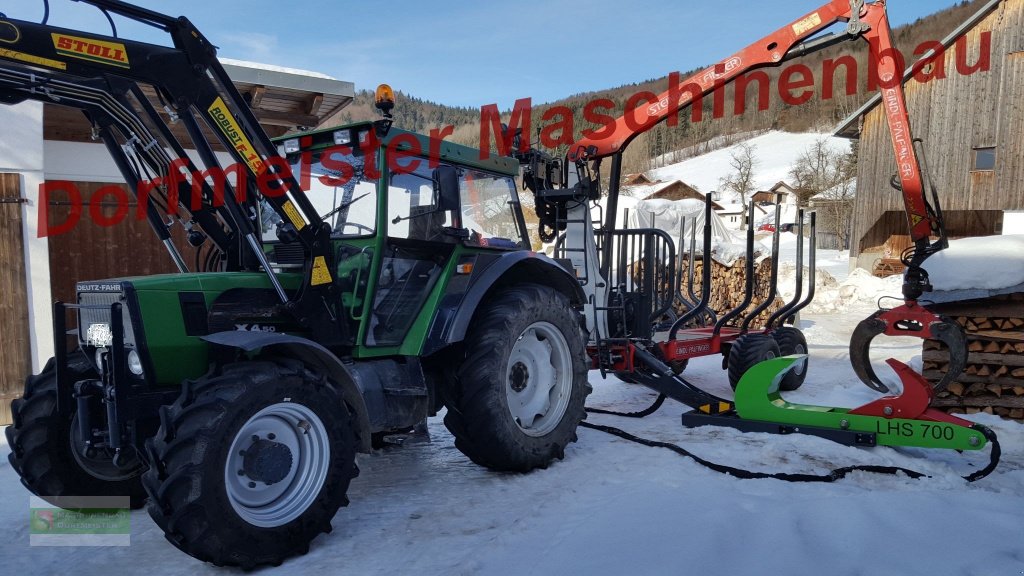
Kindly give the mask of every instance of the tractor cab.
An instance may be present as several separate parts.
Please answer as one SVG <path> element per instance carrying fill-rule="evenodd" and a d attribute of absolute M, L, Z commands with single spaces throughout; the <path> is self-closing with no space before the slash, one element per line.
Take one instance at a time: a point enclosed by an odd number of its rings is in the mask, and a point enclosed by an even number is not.
<path fill-rule="evenodd" d="M 343 307 L 356 357 L 389 354 L 404 346 L 410 350 L 420 347 L 433 310 L 425 304 L 440 297 L 453 277 L 470 274 L 477 257 L 492 258 L 506 252 L 530 248 L 515 181 L 519 164 L 511 158 L 481 158 L 478 150 L 447 142 L 432 142 L 425 136 L 391 127 L 383 136 L 377 123 L 367 122 L 277 139 L 279 150 L 330 233 Z M 301 270 L 306 265 L 303 250 L 293 240 L 293 228 L 262 200 L 261 233 L 270 262 L 278 271 Z"/>

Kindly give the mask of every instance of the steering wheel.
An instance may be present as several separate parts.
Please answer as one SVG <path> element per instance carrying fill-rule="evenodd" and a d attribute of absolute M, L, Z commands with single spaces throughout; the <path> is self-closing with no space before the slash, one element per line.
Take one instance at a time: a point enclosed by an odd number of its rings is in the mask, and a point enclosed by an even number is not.
<path fill-rule="evenodd" d="M 353 227 L 358 230 L 362 230 L 372 235 L 376 231 L 370 227 L 357 222 L 346 222 L 342 224 L 341 229 L 342 230 L 341 234 L 345 236 L 344 230 L 348 227 Z"/>

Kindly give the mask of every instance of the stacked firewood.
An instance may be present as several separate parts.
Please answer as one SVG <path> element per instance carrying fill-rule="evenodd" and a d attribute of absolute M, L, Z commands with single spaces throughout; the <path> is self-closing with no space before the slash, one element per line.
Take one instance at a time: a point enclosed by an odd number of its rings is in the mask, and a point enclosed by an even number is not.
<path fill-rule="evenodd" d="M 740 258 L 730 268 L 712 259 L 710 308 L 721 316 L 742 304 L 745 296 L 745 260 Z M 754 300 L 746 310 L 751 311 L 762 303 L 768 296 L 772 262 L 769 257 L 754 265 Z M 763 327 L 768 318 L 782 307 L 784 303 L 781 298 L 775 297 L 771 306 L 751 323 L 752 328 Z M 694 292 L 699 298 L 702 292 L 703 260 L 696 260 L 694 267 Z M 688 297 L 686 285 L 688 274 L 689 261 L 681 261 L 683 284 L 680 288 L 683 295 Z M 682 306 L 677 304 L 677 313 L 685 312 Z M 734 324 L 740 324 L 744 317 L 740 317 Z"/>
<path fill-rule="evenodd" d="M 982 412 L 1024 421 L 1024 293 L 986 299 L 931 306 L 933 310 L 953 319 L 965 329 L 968 337 L 968 366 L 958 379 L 937 395 L 932 405 L 950 412 L 971 414 Z M 936 341 L 926 340 L 923 346 L 924 375 L 930 382 L 937 383 L 948 370 L 949 352 L 944 345 Z"/>

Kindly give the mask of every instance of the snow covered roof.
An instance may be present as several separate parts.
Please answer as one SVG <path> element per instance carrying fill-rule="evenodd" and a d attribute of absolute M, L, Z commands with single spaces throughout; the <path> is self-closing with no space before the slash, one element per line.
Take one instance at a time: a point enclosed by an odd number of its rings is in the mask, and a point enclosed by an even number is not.
<path fill-rule="evenodd" d="M 730 203 L 722 205 L 721 209 L 717 210 L 720 214 L 739 214 L 743 213 L 745 209 L 744 205 L 736 203 Z"/>
<path fill-rule="evenodd" d="M 240 93 L 249 95 L 250 103 L 261 123 L 291 127 L 300 126 L 314 128 L 350 103 L 354 98 L 354 83 L 338 80 L 321 73 L 279 66 L 222 58 L 220 62 Z"/>
<path fill-rule="evenodd" d="M 929 301 L 939 302 L 983 298 L 1001 294 L 1024 291 L 1024 235 L 1006 235 L 1002 236 L 976 237 L 951 240 L 948 248 L 928 258 L 924 264 L 935 291 L 926 295 Z"/>

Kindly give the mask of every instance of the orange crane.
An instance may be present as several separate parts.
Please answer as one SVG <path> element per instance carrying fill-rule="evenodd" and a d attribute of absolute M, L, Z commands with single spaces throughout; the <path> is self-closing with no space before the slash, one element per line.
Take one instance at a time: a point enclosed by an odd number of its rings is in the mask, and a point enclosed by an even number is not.
<path fill-rule="evenodd" d="M 611 158 L 607 211 L 601 226 L 600 278 L 589 284 L 595 302 L 607 302 L 607 276 L 610 271 L 624 148 L 636 137 L 687 108 L 748 71 L 774 65 L 849 40 L 864 39 L 869 44 L 899 171 L 891 183 L 902 195 L 914 247 L 901 256 L 907 268 L 902 291 L 904 299 L 902 306 L 877 312 L 858 326 L 851 340 L 850 353 L 854 371 L 865 384 L 883 393 L 888 391 L 871 366 L 868 355 L 871 342 L 878 334 L 919 337 L 943 341 L 952 352 L 949 371 L 935 389 L 943 389 L 961 373 L 967 361 L 966 337 L 957 323 L 929 311 L 917 301 L 932 288 L 923 261 L 948 246 L 939 199 L 933 186 L 927 195 L 921 159 L 911 128 L 903 85 L 902 59 L 896 57 L 885 1 L 833 0 L 723 60 L 677 83 L 646 107 L 627 111 L 611 125 L 574 143 L 560 167 L 565 171 L 561 183 L 552 180 L 550 164 L 560 162 L 548 157 L 547 168 L 536 169 L 546 163 L 534 152 L 521 159 L 528 163 L 525 182 L 537 194 L 542 230 L 567 231 L 567 245 L 577 267 L 588 270 L 583 276 L 592 276 L 597 270 L 584 257 L 597 262 L 597 242 L 589 240 L 585 231 L 574 232 L 574 226 L 587 226 L 587 218 L 573 201 L 583 197 L 595 198 L 599 172 L 603 159 Z M 592 334 L 608 333 L 605 305 L 600 304 L 586 315 Z M 673 350 L 693 347 L 674 346 L 662 342 L 662 361 L 669 364 L 688 359 L 684 356 L 674 357 Z M 631 358 L 635 343 L 616 342 L 615 346 L 628 349 L 622 354 L 607 355 L 603 358 Z M 574 176 L 576 194 L 551 192 Z M 837 23 L 846 23 L 845 33 L 820 34 Z M 628 360 L 608 369 L 632 368 Z M 576 164 L 576 175 L 570 176 L 570 164 Z"/>

